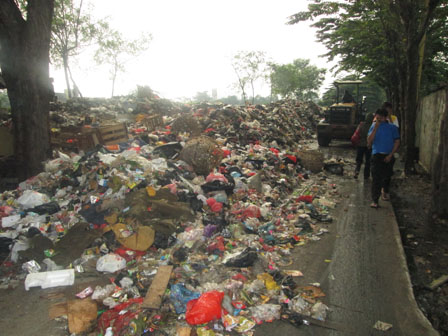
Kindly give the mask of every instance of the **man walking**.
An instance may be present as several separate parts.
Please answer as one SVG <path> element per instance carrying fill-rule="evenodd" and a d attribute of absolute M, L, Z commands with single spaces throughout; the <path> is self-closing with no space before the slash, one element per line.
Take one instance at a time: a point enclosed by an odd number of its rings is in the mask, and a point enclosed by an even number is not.
<path fill-rule="evenodd" d="M 371 207 L 377 209 L 379 206 L 378 201 L 383 189 L 383 199 L 388 201 L 390 183 L 393 171 L 394 155 L 398 149 L 400 144 L 400 138 L 398 129 L 395 125 L 388 122 L 387 119 L 388 113 L 386 109 L 383 108 L 376 111 L 375 116 L 376 121 L 372 125 L 369 130 L 367 139 L 368 145 L 372 147 L 372 157 L 371 161 L 372 179 L 372 200 Z"/>

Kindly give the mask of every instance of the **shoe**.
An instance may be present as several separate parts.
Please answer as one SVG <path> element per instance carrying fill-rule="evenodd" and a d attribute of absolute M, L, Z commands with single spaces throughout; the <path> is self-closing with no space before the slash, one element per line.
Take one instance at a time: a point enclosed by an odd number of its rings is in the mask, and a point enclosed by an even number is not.
<path fill-rule="evenodd" d="M 381 195 L 382 200 L 386 201 L 390 201 L 390 195 L 388 193 L 382 192 L 382 197 Z"/>
<path fill-rule="evenodd" d="M 371 208 L 378 209 L 379 208 L 379 204 L 375 202 L 372 202 L 370 205 Z"/>

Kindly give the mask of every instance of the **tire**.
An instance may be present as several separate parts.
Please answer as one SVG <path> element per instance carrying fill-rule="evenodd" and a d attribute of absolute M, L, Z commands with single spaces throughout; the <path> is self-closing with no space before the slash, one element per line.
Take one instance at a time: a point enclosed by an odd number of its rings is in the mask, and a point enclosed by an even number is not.
<path fill-rule="evenodd" d="M 331 138 L 326 137 L 322 136 L 318 136 L 318 138 L 317 138 L 319 146 L 324 147 L 328 147 L 331 141 Z"/>

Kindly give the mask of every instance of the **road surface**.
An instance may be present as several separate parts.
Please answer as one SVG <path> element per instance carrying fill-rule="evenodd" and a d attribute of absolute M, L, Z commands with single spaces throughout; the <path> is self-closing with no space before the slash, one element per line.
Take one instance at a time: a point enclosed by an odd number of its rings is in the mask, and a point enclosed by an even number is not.
<path fill-rule="evenodd" d="M 390 202 L 382 202 L 379 210 L 370 208 L 370 181 L 366 182 L 361 178 L 357 180 L 353 179 L 351 172 L 346 170 L 346 176 L 340 179 L 339 187 L 343 196 L 334 213 L 335 221 L 327 226 L 331 233 L 324 236 L 321 241 L 310 243 L 294 252 L 295 263 L 287 268 L 303 270 L 304 276 L 299 282 L 304 285 L 316 282 L 320 282 L 326 297 L 322 300 L 332 309 L 324 326 L 307 326 L 295 327 L 283 321 L 263 324 L 256 329 L 255 335 L 329 335 L 410 335 L 414 336 L 427 335 L 438 335 L 418 308 L 414 299 L 403 249 L 401 243 L 397 223 Z M 346 144 L 340 143 L 323 150 L 326 156 L 347 157 L 355 157 L 355 152 Z M 372 327 L 378 320 L 392 324 L 393 328 L 386 332 L 377 330 Z"/>

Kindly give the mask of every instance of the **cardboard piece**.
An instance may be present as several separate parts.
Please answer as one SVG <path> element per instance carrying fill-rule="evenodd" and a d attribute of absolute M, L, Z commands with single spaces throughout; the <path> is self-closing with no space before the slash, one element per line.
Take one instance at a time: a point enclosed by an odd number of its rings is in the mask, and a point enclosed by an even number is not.
<path fill-rule="evenodd" d="M 68 301 L 67 305 L 68 325 L 70 333 L 80 333 L 85 331 L 89 329 L 92 322 L 96 320 L 97 316 L 97 303 L 90 299 L 85 299 L 81 300 L 72 300 Z"/>
<path fill-rule="evenodd" d="M 176 335 L 177 336 L 190 336 L 192 328 L 187 326 L 177 326 Z"/>
<path fill-rule="evenodd" d="M 146 226 L 142 226 L 138 227 L 137 232 L 132 235 L 128 237 L 123 237 L 122 231 L 127 229 L 127 225 L 119 223 L 113 226 L 112 229 L 115 234 L 116 238 L 121 244 L 127 248 L 134 250 L 141 251 L 145 251 L 153 244 L 155 236 L 155 232 L 153 228 Z"/>
<path fill-rule="evenodd" d="M 173 267 L 174 266 L 169 265 L 165 266 L 160 266 L 156 275 L 155 276 L 154 280 L 153 280 L 145 298 L 142 305 L 143 308 L 159 309 L 161 305 L 163 296 L 167 287 L 171 274 Z"/>
<path fill-rule="evenodd" d="M 65 302 L 62 302 L 56 303 L 51 306 L 49 310 L 49 317 L 51 320 L 62 316 L 67 315 L 68 311 L 67 302 L 63 301 Z"/>

